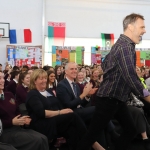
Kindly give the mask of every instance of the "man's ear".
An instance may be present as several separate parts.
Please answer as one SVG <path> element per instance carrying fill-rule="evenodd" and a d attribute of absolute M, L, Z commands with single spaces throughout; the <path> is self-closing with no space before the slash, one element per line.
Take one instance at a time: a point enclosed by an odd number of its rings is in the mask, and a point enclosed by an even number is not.
<path fill-rule="evenodd" d="M 133 24 L 129 24 L 128 27 L 128 28 L 132 33 L 134 29 L 134 25 Z"/>

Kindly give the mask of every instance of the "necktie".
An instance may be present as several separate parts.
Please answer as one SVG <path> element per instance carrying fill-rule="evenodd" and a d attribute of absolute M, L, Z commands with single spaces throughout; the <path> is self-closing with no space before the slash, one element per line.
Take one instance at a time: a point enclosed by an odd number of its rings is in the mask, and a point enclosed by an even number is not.
<path fill-rule="evenodd" d="M 76 85 L 73 81 L 72 83 L 75 96 L 76 98 L 77 96 L 77 92 Z"/>
<path fill-rule="evenodd" d="M 1 100 L 4 100 L 4 94 L 1 94 Z"/>

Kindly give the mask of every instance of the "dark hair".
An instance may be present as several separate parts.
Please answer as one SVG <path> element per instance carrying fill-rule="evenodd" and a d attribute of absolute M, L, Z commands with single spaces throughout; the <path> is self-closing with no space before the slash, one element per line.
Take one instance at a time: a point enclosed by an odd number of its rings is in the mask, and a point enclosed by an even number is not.
<path fill-rule="evenodd" d="M 1 67 L 3 65 L 1 64 L 0 64 Z"/>
<path fill-rule="evenodd" d="M 37 66 L 32 66 L 31 69 L 34 70 L 39 69 Z"/>
<path fill-rule="evenodd" d="M 43 70 L 48 71 L 50 68 L 50 66 L 43 66 Z"/>
<path fill-rule="evenodd" d="M 57 75 L 57 71 L 59 67 L 61 70 L 61 66 L 57 66 L 59 65 L 55 66 L 55 75 L 58 82 L 60 82 L 62 79 L 62 73 L 59 75 Z"/>
<path fill-rule="evenodd" d="M 20 70 L 18 66 L 14 66 L 13 68 L 13 72 L 14 71 Z"/>
<path fill-rule="evenodd" d="M 21 72 L 17 71 L 13 71 L 9 74 L 11 74 L 11 80 L 15 78 L 15 76 L 16 76 Z"/>
<path fill-rule="evenodd" d="M 23 68 L 26 68 L 28 71 L 29 67 L 26 65 L 24 65 Z"/>
<path fill-rule="evenodd" d="M 143 19 L 141 20 L 145 20 L 143 16 L 139 14 L 137 14 L 133 13 L 129 15 L 124 18 L 123 23 L 123 30 L 125 31 L 127 28 L 129 24 L 131 24 L 135 23 L 138 18 Z"/>
<path fill-rule="evenodd" d="M 24 73 L 20 73 L 19 78 L 18 84 L 21 85 L 22 85 L 23 82 L 21 81 L 24 80 L 24 79 L 28 73 L 29 72 L 22 72 Z"/>
<path fill-rule="evenodd" d="M 53 73 L 54 74 L 56 73 L 53 71 L 47 71 L 47 76 L 48 74 L 47 79 L 47 88 L 49 84 L 49 76 Z M 55 89 L 56 87 L 56 81 L 54 81 L 53 86 Z M 56 79 L 56 75 L 55 74 L 55 79 Z"/>

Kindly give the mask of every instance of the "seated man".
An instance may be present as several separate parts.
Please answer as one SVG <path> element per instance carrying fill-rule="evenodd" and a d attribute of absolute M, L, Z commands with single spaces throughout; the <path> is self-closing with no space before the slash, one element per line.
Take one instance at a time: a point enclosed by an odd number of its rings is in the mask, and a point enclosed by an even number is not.
<path fill-rule="evenodd" d="M 61 81 L 58 85 L 56 90 L 56 94 L 64 109 L 65 108 L 70 108 L 80 116 L 84 121 L 85 122 L 89 122 L 91 119 L 93 115 L 95 108 L 95 106 L 92 106 L 84 108 L 84 107 L 89 101 L 89 97 L 87 96 L 93 92 L 93 94 L 96 90 L 97 89 L 92 90 L 92 84 L 88 83 L 83 90 L 82 94 L 80 94 L 80 90 L 78 86 L 74 81 L 76 79 L 77 73 L 77 64 L 75 63 L 68 63 L 65 67 L 66 78 Z"/>
<path fill-rule="evenodd" d="M 57 84 L 56 93 L 57 97 L 61 103 L 64 109 L 65 108 L 69 108 L 71 109 L 79 115 L 85 123 L 88 126 L 90 123 L 95 110 L 95 106 L 83 107 L 87 105 L 90 99 L 89 99 L 88 95 L 94 94 L 96 92 L 97 88 L 92 88 L 93 85 L 91 83 L 87 83 L 83 90 L 82 94 L 80 94 L 80 89 L 79 87 L 74 81 L 76 78 L 78 70 L 77 69 L 77 64 L 75 63 L 67 63 L 65 67 L 66 78 L 59 82 L 58 86 Z M 106 144 L 104 139 L 105 139 L 104 131 L 102 131 L 98 140 L 98 143 L 99 141 L 101 145 L 105 147 Z M 114 126 L 110 121 L 107 127 L 111 133 L 109 134 L 115 134 L 116 135 L 114 128 Z"/>

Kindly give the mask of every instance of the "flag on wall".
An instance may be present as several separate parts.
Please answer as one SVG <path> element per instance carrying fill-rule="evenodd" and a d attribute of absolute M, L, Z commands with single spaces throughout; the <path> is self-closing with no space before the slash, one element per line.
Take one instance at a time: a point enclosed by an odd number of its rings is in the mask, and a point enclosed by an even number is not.
<path fill-rule="evenodd" d="M 63 22 L 48 22 L 48 35 L 49 39 L 53 42 L 50 42 L 54 45 L 63 46 L 64 45 L 65 35 L 66 24 Z"/>
<path fill-rule="evenodd" d="M 112 47 L 114 43 L 114 34 L 107 34 L 101 33 L 102 43 L 102 47 Z"/>
<path fill-rule="evenodd" d="M 32 33 L 30 29 L 22 29 L 18 30 L 14 29 L 10 29 L 9 32 L 10 37 L 9 40 L 10 40 L 10 44 L 14 44 L 25 43 L 31 43 L 32 41 Z"/>

